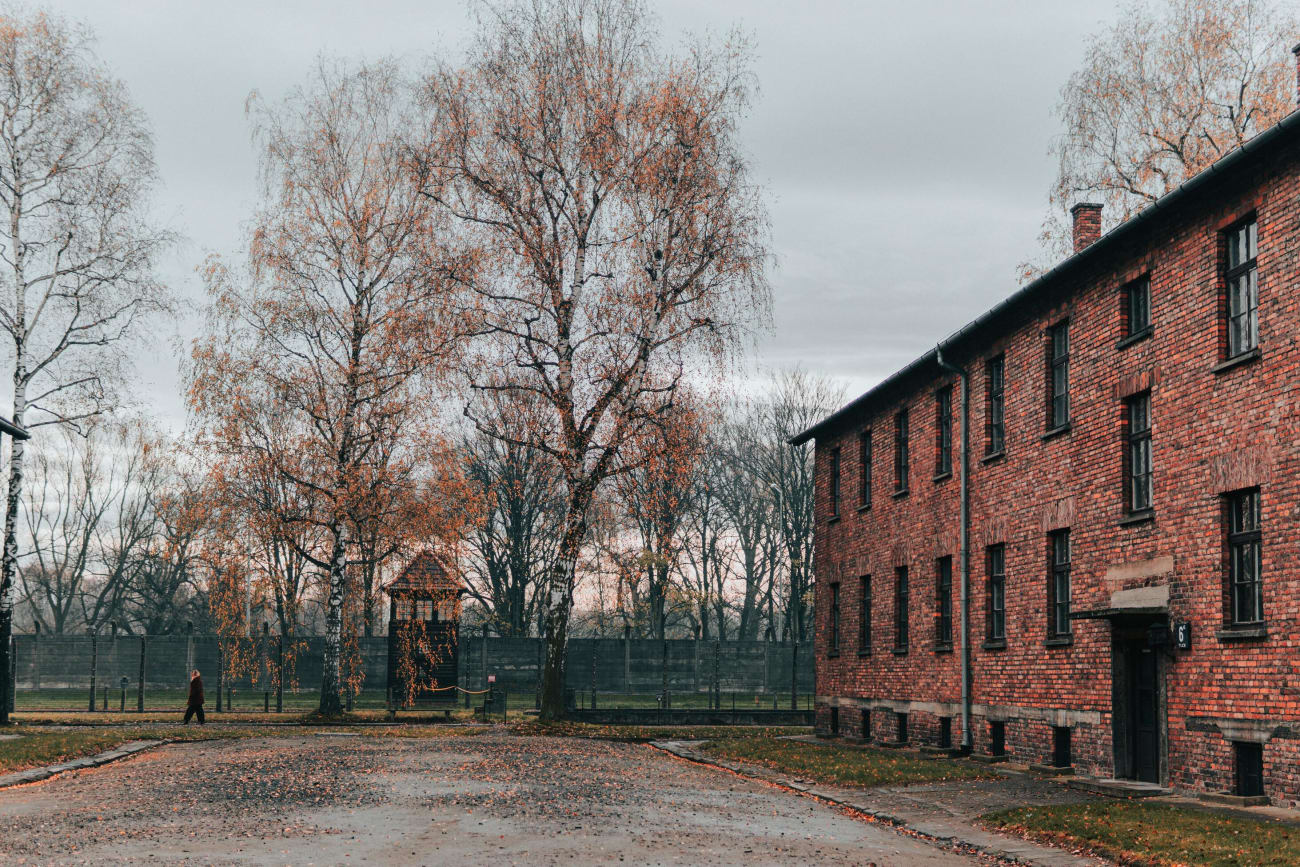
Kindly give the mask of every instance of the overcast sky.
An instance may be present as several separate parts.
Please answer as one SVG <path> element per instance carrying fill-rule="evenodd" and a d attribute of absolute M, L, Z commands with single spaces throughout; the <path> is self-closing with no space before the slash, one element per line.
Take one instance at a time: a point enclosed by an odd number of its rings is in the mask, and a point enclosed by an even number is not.
<path fill-rule="evenodd" d="M 651 0 L 669 45 L 684 32 L 744 27 L 756 39 L 761 93 L 745 128 L 757 175 L 771 193 L 775 254 L 775 328 L 758 349 L 758 363 L 782 367 L 796 364 L 835 377 L 854 395 L 920 354 L 1016 288 L 1015 265 L 1033 255 L 1054 168 L 1046 150 L 1057 128 L 1053 113 L 1061 85 L 1081 60 L 1083 40 L 1116 16 L 1116 2 L 1045 3 L 1040 0 L 936 0 L 832 2 L 828 0 Z M 256 197 L 256 164 L 243 107 L 250 90 L 275 100 L 303 79 L 321 51 L 353 58 L 455 56 L 470 23 L 463 0 L 293 0 L 51 0 L 47 7 L 89 24 L 98 37 L 98 54 L 123 79 L 153 125 L 161 182 L 157 214 L 188 239 L 167 262 L 165 274 L 189 314 L 164 325 L 138 361 L 137 408 L 177 431 L 184 425 L 175 352 L 189 346 L 202 296 L 194 268 L 208 252 L 235 254 Z"/>

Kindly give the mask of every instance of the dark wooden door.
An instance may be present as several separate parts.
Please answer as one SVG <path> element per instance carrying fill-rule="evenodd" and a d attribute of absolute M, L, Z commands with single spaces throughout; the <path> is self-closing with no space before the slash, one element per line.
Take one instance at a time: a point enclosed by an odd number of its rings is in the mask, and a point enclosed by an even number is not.
<path fill-rule="evenodd" d="M 1159 783 L 1159 742 L 1157 676 L 1157 653 L 1143 642 L 1132 644 L 1129 652 L 1131 693 L 1130 698 L 1130 729 L 1134 778 L 1141 781 Z"/>

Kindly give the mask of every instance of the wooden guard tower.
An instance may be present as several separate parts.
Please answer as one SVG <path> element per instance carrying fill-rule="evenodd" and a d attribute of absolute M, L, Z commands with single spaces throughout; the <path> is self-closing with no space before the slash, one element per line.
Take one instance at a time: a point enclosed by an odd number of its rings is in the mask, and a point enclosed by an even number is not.
<path fill-rule="evenodd" d="M 415 702 L 452 705 L 456 702 L 458 679 L 458 618 L 461 583 L 451 576 L 438 557 L 430 551 L 424 551 L 415 557 L 395 580 L 385 587 L 390 599 L 390 615 L 388 633 L 388 682 L 392 688 L 392 699 L 396 705 L 405 705 L 409 698 Z M 414 677 L 414 689 L 409 688 Z"/>

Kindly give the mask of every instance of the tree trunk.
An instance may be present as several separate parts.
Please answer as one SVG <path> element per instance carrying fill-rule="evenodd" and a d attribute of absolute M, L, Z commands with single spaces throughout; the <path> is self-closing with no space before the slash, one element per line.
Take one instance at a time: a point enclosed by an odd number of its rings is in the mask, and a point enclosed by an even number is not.
<path fill-rule="evenodd" d="M 7 495 L 2 559 L 0 559 L 0 726 L 9 724 L 9 695 L 13 692 L 10 680 L 11 665 L 10 660 L 14 598 L 16 586 L 17 544 L 16 537 L 23 478 L 25 441 L 11 437 L 10 473 Z M 25 366 L 20 352 L 20 359 L 14 374 L 14 424 L 21 426 L 25 409 Z"/>
<path fill-rule="evenodd" d="M 329 588 L 326 617 L 322 682 L 319 709 L 320 714 L 327 716 L 339 715 L 343 712 L 341 662 L 342 614 L 345 585 L 345 540 L 342 526 L 337 521 L 332 528 L 332 554 L 330 563 Z"/>
<path fill-rule="evenodd" d="M 580 548 L 586 533 L 586 502 L 571 499 L 565 517 L 565 531 L 555 563 L 552 567 L 548 598 L 542 600 L 545 607 L 545 656 L 542 681 L 540 720 L 547 721 L 562 719 L 565 713 L 565 669 L 568 623 L 573 601 L 574 582 Z"/>

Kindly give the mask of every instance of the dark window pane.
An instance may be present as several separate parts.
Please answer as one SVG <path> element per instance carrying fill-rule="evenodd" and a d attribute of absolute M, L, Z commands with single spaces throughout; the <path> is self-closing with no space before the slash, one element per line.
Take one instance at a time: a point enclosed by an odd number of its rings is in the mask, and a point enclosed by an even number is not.
<path fill-rule="evenodd" d="M 1005 446 L 1004 394 L 1005 360 L 1003 355 L 989 360 L 986 372 L 986 453 L 995 454 L 1002 452 Z"/>
<path fill-rule="evenodd" d="M 1227 294 L 1227 306 L 1228 356 L 1232 357 L 1254 349 L 1258 344 L 1258 301 L 1256 255 L 1256 225 L 1253 221 L 1227 233 L 1227 271 L 1225 275 Z"/>
<path fill-rule="evenodd" d="M 895 417 L 895 490 L 899 492 L 908 491 L 908 485 L 910 465 L 909 446 L 909 422 L 907 410 L 900 410 Z"/>
<path fill-rule="evenodd" d="M 909 645 L 909 596 L 908 571 L 906 567 L 897 567 L 896 572 L 895 597 L 895 647 L 899 650 L 907 650 Z"/>
<path fill-rule="evenodd" d="M 1063 426 L 1069 422 L 1069 348 L 1068 323 L 1062 323 L 1050 329 L 1049 390 L 1049 429 Z"/>
<path fill-rule="evenodd" d="M 1229 498 L 1229 529 L 1228 542 L 1230 610 L 1231 622 L 1241 624 L 1259 623 L 1263 621 L 1262 540 L 1259 490 L 1255 489 L 1232 494 Z"/>
<path fill-rule="evenodd" d="M 869 652 L 871 645 L 871 618 L 872 610 L 871 587 L 871 576 L 863 576 L 860 580 L 859 615 L 859 652 Z"/>
<path fill-rule="evenodd" d="M 940 389 L 936 394 L 936 475 L 942 475 L 951 472 L 952 462 L 952 390 L 950 386 Z"/>
<path fill-rule="evenodd" d="M 943 557 L 936 562 L 936 642 L 941 645 L 951 644 L 952 640 L 953 611 L 952 604 L 952 557 Z"/>
<path fill-rule="evenodd" d="M 987 578 L 988 584 L 986 637 L 995 640 L 1005 638 L 1005 549 L 1001 544 L 987 548 Z"/>
<path fill-rule="evenodd" d="M 1049 633 L 1055 636 L 1064 636 L 1069 634 L 1071 625 L 1069 620 L 1071 587 L 1070 580 L 1070 563 L 1071 555 L 1069 530 L 1056 531 L 1050 535 L 1051 561 L 1050 592 Z"/>
<path fill-rule="evenodd" d="M 1128 400 L 1127 438 L 1128 442 L 1126 458 L 1127 471 L 1128 509 L 1133 513 L 1151 508 L 1152 461 L 1151 456 L 1150 394 L 1142 394 Z"/>

